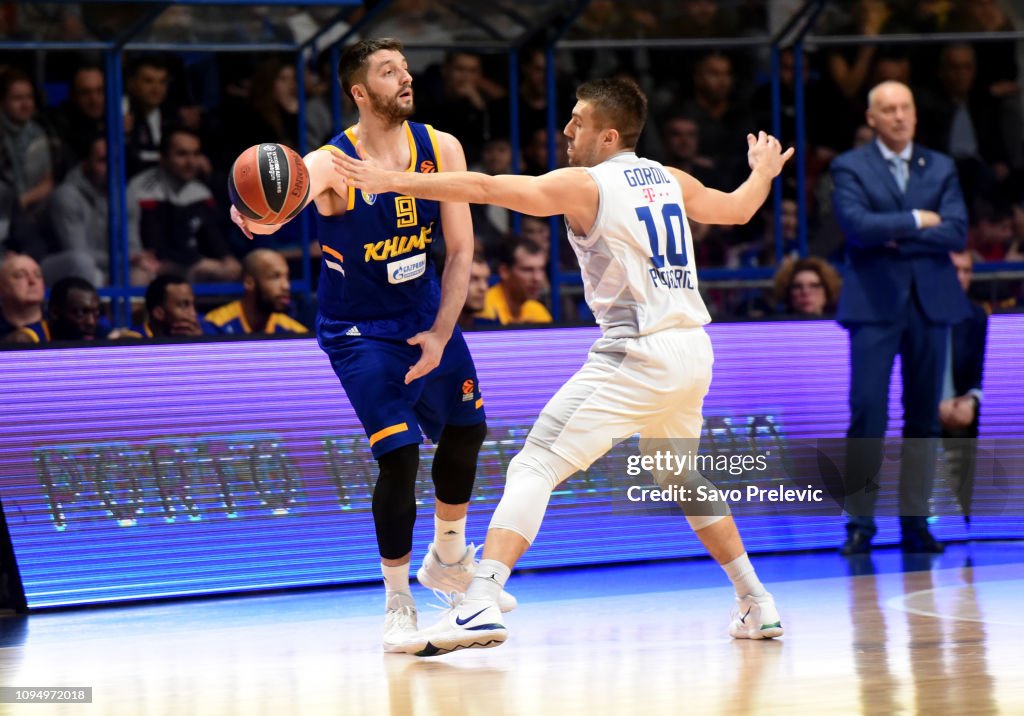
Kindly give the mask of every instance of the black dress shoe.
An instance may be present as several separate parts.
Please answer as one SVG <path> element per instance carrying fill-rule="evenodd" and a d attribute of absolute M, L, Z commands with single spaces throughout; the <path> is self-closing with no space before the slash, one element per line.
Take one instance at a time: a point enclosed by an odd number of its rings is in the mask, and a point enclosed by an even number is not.
<path fill-rule="evenodd" d="M 858 529 L 849 530 L 848 538 L 840 549 L 840 554 L 844 556 L 850 556 L 870 553 L 872 535 L 866 531 Z"/>
<path fill-rule="evenodd" d="M 926 529 L 912 531 L 903 533 L 902 539 L 900 544 L 902 552 L 916 554 L 940 554 L 944 552 L 944 548 L 942 544 L 938 543 L 932 534 Z"/>

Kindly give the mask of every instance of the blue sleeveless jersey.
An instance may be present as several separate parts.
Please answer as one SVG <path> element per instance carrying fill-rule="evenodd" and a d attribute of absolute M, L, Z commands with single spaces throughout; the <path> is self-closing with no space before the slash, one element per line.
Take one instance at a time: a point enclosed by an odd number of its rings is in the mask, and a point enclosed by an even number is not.
<path fill-rule="evenodd" d="M 319 311 L 334 332 L 403 340 L 429 328 L 434 322 L 440 301 L 440 288 L 431 257 L 431 243 L 440 239 L 440 203 L 391 193 L 375 195 L 349 188 L 346 213 L 325 218 L 318 213 L 319 237 L 323 252 L 318 292 Z M 406 121 L 405 130 L 410 147 L 411 161 L 407 171 L 430 173 L 441 170 L 436 136 L 432 126 Z M 358 157 L 354 147 L 356 139 L 351 128 L 332 139 L 323 149 Z"/>

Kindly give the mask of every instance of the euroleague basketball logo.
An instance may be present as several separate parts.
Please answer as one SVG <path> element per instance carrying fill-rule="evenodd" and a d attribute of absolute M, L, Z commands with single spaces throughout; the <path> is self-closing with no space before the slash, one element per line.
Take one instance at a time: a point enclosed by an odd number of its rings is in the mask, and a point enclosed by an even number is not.
<path fill-rule="evenodd" d="M 278 146 L 275 144 L 266 144 L 262 148 L 267 160 L 267 175 L 278 195 L 284 191 L 282 171 L 278 154 Z"/>
<path fill-rule="evenodd" d="M 436 168 L 434 162 L 429 160 L 425 160 L 420 163 L 419 171 L 422 173 L 436 173 Z"/>
<path fill-rule="evenodd" d="M 462 385 L 462 402 L 468 402 L 472 400 L 474 396 L 475 381 L 472 379 L 466 379 Z"/>

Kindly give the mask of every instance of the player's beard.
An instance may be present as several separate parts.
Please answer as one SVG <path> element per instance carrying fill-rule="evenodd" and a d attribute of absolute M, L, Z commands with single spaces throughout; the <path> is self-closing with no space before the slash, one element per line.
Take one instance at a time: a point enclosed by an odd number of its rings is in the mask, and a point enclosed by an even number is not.
<path fill-rule="evenodd" d="M 568 165 L 572 167 L 589 167 L 594 165 L 591 147 L 586 147 L 575 141 L 571 144 L 572 154 L 567 153 L 566 157 Z"/>
<path fill-rule="evenodd" d="M 268 297 L 263 291 L 259 291 L 257 299 L 257 307 L 259 311 L 265 315 L 269 315 L 280 310 L 276 304 L 276 302 L 272 297 Z"/>
<path fill-rule="evenodd" d="M 414 103 L 412 100 L 406 107 L 399 104 L 398 96 L 385 97 L 367 89 L 368 95 L 371 101 L 371 108 L 373 112 L 392 124 L 400 124 L 414 113 Z M 405 91 L 404 87 L 401 91 Z"/>

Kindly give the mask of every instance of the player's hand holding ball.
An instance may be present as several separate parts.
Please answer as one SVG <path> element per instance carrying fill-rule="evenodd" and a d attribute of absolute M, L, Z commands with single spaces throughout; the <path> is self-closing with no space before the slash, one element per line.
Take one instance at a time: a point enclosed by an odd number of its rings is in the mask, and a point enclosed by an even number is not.
<path fill-rule="evenodd" d="M 228 191 L 232 206 L 230 212 L 232 220 L 251 240 L 252 236 L 251 225 L 275 225 L 285 223 L 296 216 L 306 205 L 310 190 L 309 174 L 301 156 L 289 147 L 274 143 L 263 143 L 247 148 L 235 161 L 228 176 Z"/>

